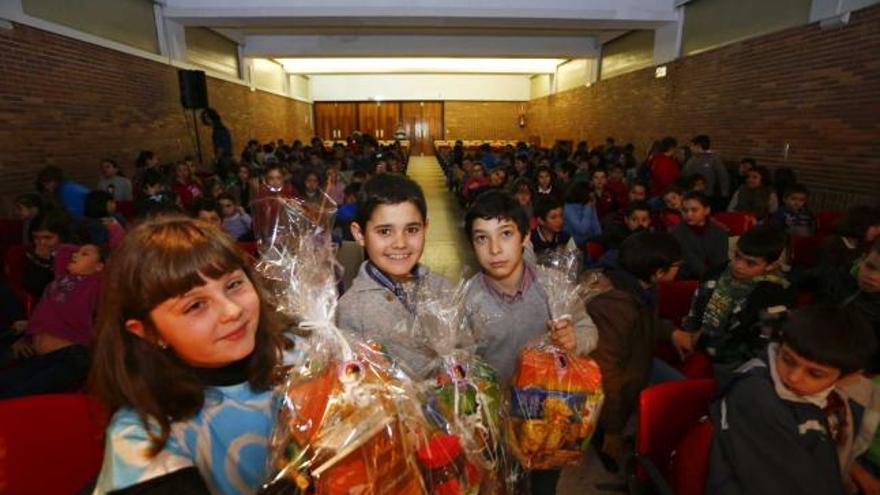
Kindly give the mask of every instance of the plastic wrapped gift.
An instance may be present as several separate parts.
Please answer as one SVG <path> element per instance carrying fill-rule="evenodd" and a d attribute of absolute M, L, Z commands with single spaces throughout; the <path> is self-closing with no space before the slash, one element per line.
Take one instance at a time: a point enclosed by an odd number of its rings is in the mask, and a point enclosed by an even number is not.
<path fill-rule="evenodd" d="M 496 371 L 476 356 L 473 340 L 464 327 L 464 297 L 467 287 L 463 284 L 453 291 L 419 295 L 423 303 L 419 308 L 415 325 L 421 334 L 431 336 L 430 344 L 438 356 L 433 379 L 426 380 L 425 407 L 426 414 L 439 429 L 457 442 L 463 460 L 456 464 L 459 481 L 451 492 L 440 490 L 436 493 L 512 493 L 512 481 L 504 438 L 506 415 L 501 388 Z M 425 478 L 432 484 L 434 478 Z"/>
<path fill-rule="evenodd" d="M 260 201 L 273 203 L 256 205 L 264 212 L 272 211 L 274 216 L 261 217 L 256 229 L 261 254 L 257 269 L 268 279 L 277 308 L 296 324 L 301 337 L 296 339 L 299 358 L 289 365 L 277 422 L 270 441 L 270 470 L 273 475 L 263 488 L 262 493 L 285 494 L 322 494 L 407 495 L 425 493 L 426 489 L 416 455 L 419 449 L 428 445 L 432 428 L 423 415 L 417 386 L 377 344 L 359 342 L 334 326 L 333 321 L 337 302 L 335 264 L 329 237 L 332 202 L 317 207 L 294 200 L 267 198 Z"/>
<path fill-rule="evenodd" d="M 522 351 L 512 385 L 510 433 L 511 449 L 526 469 L 554 469 L 579 463 L 596 427 L 604 398 L 601 386 L 601 375 L 598 365 L 591 358 L 569 354 L 545 339 L 529 346 Z M 577 283 L 579 272 L 578 253 L 549 252 L 536 268 L 536 275 L 548 297 L 548 310 L 553 320 L 569 319 L 584 312 L 584 298 L 589 286 Z"/>

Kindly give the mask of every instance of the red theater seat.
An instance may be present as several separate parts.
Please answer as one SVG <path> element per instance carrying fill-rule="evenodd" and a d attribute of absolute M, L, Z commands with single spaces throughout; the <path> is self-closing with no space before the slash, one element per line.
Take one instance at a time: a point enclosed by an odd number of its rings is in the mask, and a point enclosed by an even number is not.
<path fill-rule="evenodd" d="M 824 235 L 816 235 L 807 237 L 792 237 L 790 247 L 791 265 L 806 268 L 815 267 L 818 263 L 821 244 L 825 237 Z"/>
<path fill-rule="evenodd" d="M 757 219 L 753 216 L 749 214 L 740 212 L 719 212 L 712 215 L 712 219 L 726 227 L 730 236 L 739 236 L 746 232 L 757 224 Z"/>
<path fill-rule="evenodd" d="M 603 254 L 605 250 L 603 245 L 597 242 L 587 241 L 584 247 L 584 249 L 586 252 L 590 261 L 597 261 Z"/>
<path fill-rule="evenodd" d="M 831 234 L 836 222 L 846 213 L 842 211 L 832 210 L 825 211 L 821 211 L 816 214 L 817 234 L 827 235 Z"/>
<path fill-rule="evenodd" d="M 94 398 L 81 394 L 54 394 L 27 397 L 0 401 L 0 489 L 0 493 L 23 495 L 80 493 L 98 474 L 102 463 L 104 446 L 104 433 L 108 419 L 107 411 Z"/>
<path fill-rule="evenodd" d="M 671 321 L 676 325 L 680 325 L 683 318 L 688 312 L 692 298 L 699 285 L 699 280 L 679 280 L 671 282 L 660 282 L 657 287 L 658 311 L 660 317 Z"/>
<path fill-rule="evenodd" d="M 638 427 L 636 446 L 637 465 L 635 475 L 637 483 L 650 486 L 660 493 L 674 493 L 680 495 L 702 493 L 708 468 L 708 449 L 711 439 L 711 425 L 699 425 L 700 421 L 708 412 L 708 406 L 715 389 L 715 380 L 688 380 L 663 383 L 646 388 L 640 395 Z M 685 487 L 698 491 L 680 491 Z M 697 479 L 683 480 L 688 475 Z"/>
<path fill-rule="evenodd" d="M 134 220 L 136 215 L 135 212 L 134 202 L 130 201 L 117 201 L 116 204 L 117 212 L 130 222 Z"/>

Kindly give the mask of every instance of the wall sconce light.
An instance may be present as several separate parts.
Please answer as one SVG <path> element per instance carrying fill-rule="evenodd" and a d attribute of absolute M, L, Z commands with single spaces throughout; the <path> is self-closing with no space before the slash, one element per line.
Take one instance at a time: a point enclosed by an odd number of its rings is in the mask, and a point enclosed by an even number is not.
<path fill-rule="evenodd" d="M 518 118 L 518 124 L 520 128 L 524 128 L 526 125 L 526 121 L 525 106 L 520 104 L 520 108 Z"/>
<path fill-rule="evenodd" d="M 663 66 L 656 67 L 655 72 L 655 78 L 662 78 L 666 77 L 667 73 L 667 68 L 665 65 Z"/>

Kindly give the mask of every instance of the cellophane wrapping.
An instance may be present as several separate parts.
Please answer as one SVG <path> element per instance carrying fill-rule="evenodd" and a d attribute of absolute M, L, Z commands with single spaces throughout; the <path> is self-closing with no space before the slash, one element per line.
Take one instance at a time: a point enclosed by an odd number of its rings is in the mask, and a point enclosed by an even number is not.
<path fill-rule="evenodd" d="M 514 477 L 504 438 L 507 419 L 504 394 L 496 371 L 475 354 L 475 343 L 465 325 L 464 303 L 467 285 L 461 282 L 456 288 L 422 295 L 416 319 L 419 334 L 431 336 L 431 345 L 438 356 L 432 376 L 423 382 L 425 414 L 441 435 L 456 436 L 462 449 L 464 470 L 459 469 L 456 482 L 443 489 L 438 489 L 431 476 L 425 478 L 434 493 L 453 494 L 477 493 L 488 494 L 514 494 Z"/>
<path fill-rule="evenodd" d="M 295 200 L 268 197 L 256 202 L 255 225 L 261 256 L 256 269 L 267 278 L 276 305 L 298 328 L 298 332 L 305 335 L 296 341 L 299 357 L 287 373 L 275 428 L 270 439 L 269 470 L 273 475 L 260 492 L 268 494 L 319 494 L 409 495 L 427 493 L 416 454 L 424 446 L 430 427 L 422 412 L 417 386 L 376 343 L 358 341 L 333 324 L 337 301 L 337 274 L 330 238 L 333 204 L 311 205 Z"/>
<path fill-rule="evenodd" d="M 579 464 L 596 427 L 604 398 L 601 386 L 601 374 L 597 363 L 590 358 L 569 353 L 551 343 L 549 339 L 543 339 L 527 346 L 521 353 L 511 388 L 510 448 L 525 469 L 556 469 Z M 548 311 L 554 321 L 568 319 L 573 321 L 585 314 L 584 299 L 590 289 L 588 284 L 578 282 L 580 253 L 551 252 L 540 259 L 535 271 L 537 279 L 544 289 L 548 299 Z"/>

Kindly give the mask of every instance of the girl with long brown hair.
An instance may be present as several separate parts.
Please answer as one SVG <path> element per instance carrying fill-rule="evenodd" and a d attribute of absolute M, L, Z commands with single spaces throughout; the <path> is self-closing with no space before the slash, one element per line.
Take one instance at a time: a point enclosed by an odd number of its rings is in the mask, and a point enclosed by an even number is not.
<path fill-rule="evenodd" d="M 183 217 L 167 217 L 147 221 L 130 231 L 109 262 L 98 319 L 97 342 L 91 376 L 92 389 L 114 413 L 107 431 L 107 450 L 95 493 L 253 493 L 266 477 L 267 440 L 272 428 L 277 401 L 273 391 L 277 367 L 282 360 L 282 341 L 278 324 L 250 264 L 231 238 L 213 226 Z"/>

